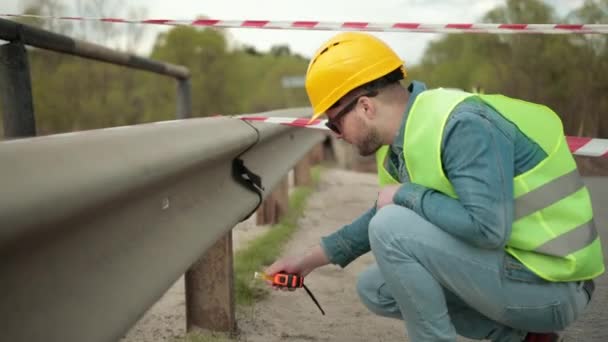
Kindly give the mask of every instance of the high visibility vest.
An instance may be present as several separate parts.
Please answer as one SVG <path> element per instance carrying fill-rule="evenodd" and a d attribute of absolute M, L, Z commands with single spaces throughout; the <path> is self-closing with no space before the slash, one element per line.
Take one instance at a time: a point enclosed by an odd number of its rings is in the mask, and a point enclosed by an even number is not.
<path fill-rule="evenodd" d="M 517 126 L 524 134 L 534 141 L 547 153 L 547 157 L 532 169 L 514 178 L 514 215 L 511 235 L 505 247 L 506 251 L 542 278 L 551 281 L 575 281 L 595 278 L 604 272 L 603 258 L 600 240 L 594 223 L 590 196 L 578 172 L 575 161 L 570 152 L 564 135 L 561 120 L 552 110 L 545 106 L 497 95 L 472 94 L 457 90 L 439 89 L 422 92 L 414 101 L 407 120 L 404 136 L 404 157 L 411 182 L 436 190 L 454 198 L 458 197 L 452 185 L 443 172 L 441 157 L 441 144 L 445 125 L 452 110 L 465 99 L 475 96 L 479 98 Z M 385 168 L 389 146 L 382 146 L 376 154 L 380 186 L 398 183 Z"/>

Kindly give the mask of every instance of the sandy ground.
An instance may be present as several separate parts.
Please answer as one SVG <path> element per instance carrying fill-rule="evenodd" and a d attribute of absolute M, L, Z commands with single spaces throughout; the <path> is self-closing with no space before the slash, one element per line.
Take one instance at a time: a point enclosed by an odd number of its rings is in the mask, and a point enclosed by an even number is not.
<path fill-rule="evenodd" d="M 307 285 L 320 303 L 327 315 L 322 315 L 305 291 L 286 292 L 277 290 L 266 300 L 259 303 L 239 316 L 240 341 L 272 341 L 395 341 L 404 339 L 404 330 L 402 322 L 378 317 L 370 313 L 359 301 L 355 288 L 356 275 L 373 262 L 373 256 L 369 253 L 354 262 L 344 269 L 331 265 L 317 269 L 306 278 Z M 285 255 L 299 255 L 320 242 L 319 238 L 330 233 L 337 228 L 351 221 L 371 205 L 377 193 L 376 176 L 333 169 L 324 173 L 317 192 L 309 199 L 306 214 L 300 221 L 299 228 L 285 249 Z"/>
<path fill-rule="evenodd" d="M 359 301 L 355 288 L 357 274 L 374 261 L 369 253 L 361 257 L 344 269 L 331 265 L 317 269 L 306 278 L 306 283 L 327 313 L 324 317 L 303 289 L 293 292 L 273 291 L 267 299 L 237 312 L 239 333 L 238 340 L 252 342 L 295 341 L 407 341 L 403 322 L 376 316 L 368 311 Z M 323 174 L 317 190 L 309 199 L 305 216 L 300 219 L 299 228 L 284 249 L 284 255 L 299 255 L 319 242 L 320 237 L 328 234 L 355 218 L 372 204 L 377 192 L 375 175 L 329 168 Z M 181 278 L 146 314 L 131 330 L 122 342 L 169 341 L 185 334 L 184 284 Z M 579 322 L 569 329 L 567 341 L 607 341 L 608 337 L 606 330 L 608 293 L 606 277 L 601 277 L 592 309 Z M 235 249 L 245 246 L 250 239 L 266 231 L 269 227 L 256 227 L 253 218 L 235 227 L 233 231 Z M 602 224 L 607 221 L 600 209 Z M 457 341 L 470 341 L 465 338 Z"/>

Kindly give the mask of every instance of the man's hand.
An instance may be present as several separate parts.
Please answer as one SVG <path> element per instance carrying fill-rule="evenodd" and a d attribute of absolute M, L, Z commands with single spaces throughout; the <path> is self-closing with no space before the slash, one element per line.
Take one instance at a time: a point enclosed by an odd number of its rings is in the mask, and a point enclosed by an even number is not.
<path fill-rule="evenodd" d="M 265 273 L 269 275 L 273 275 L 279 272 L 284 272 L 288 273 L 297 274 L 303 276 L 307 275 L 313 269 L 306 269 L 302 266 L 304 257 L 291 256 L 289 257 L 282 258 L 276 261 L 265 270 Z"/>
<path fill-rule="evenodd" d="M 401 185 L 399 184 L 397 185 L 392 185 L 386 186 L 382 188 L 378 195 L 378 198 L 376 204 L 377 209 L 380 209 L 385 206 L 391 204 L 393 204 L 393 198 L 396 192 L 397 192 Z"/>
<path fill-rule="evenodd" d="M 325 265 L 329 263 L 328 259 L 320 245 L 317 245 L 310 250 L 305 256 L 291 256 L 282 258 L 276 261 L 263 271 L 268 275 L 273 276 L 279 272 L 283 272 L 297 274 L 301 276 L 305 276 L 318 267 Z"/>

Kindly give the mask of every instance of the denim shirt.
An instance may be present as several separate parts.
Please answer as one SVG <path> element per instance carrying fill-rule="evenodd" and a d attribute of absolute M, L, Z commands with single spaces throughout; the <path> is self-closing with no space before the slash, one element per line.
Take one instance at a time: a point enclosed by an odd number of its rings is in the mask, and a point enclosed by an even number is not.
<path fill-rule="evenodd" d="M 414 81 L 409 89 L 411 93 L 399 130 L 389 150 L 389 173 L 402 184 L 393 198 L 394 203 L 408 208 L 438 227 L 470 244 L 482 248 L 493 249 L 504 248 L 510 236 L 514 210 L 513 191 L 513 177 L 531 169 L 547 156 L 539 146 L 528 138 L 512 123 L 497 113 L 494 109 L 477 98 L 467 99 L 454 108 L 447 120 L 442 139 L 442 161 L 444 172 L 460 198 L 455 199 L 437 191 L 409 181 L 403 153 L 403 135 L 410 108 L 417 95 L 427 89 L 423 83 Z M 321 239 L 321 245 L 330 262 L 344 267 L 360 256 L 370 251 L 368 235 L 368 224 L 377 211 L 375 205 L 351 223 Z"/>

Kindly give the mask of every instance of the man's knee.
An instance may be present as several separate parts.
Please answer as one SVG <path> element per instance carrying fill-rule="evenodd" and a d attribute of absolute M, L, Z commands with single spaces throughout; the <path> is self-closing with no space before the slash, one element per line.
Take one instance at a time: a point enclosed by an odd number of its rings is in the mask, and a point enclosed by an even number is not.
<path fill-rule="evenodd" d="M 370 221 L 368 229 L 368 234 L 370 243 L 372 250 L 387 247 L 397 234 L 402 235 L 405 229 L 410 231 L 415 227 L 411 227 L 408 224 L 412 217 L 416 216 L 417 214 L 411 210 L 402 206 L 394 205 L 388 205 L 379 210 Z"/>
<path fill-rule="evenodd" d="M 383 279 L 376 265 L 369 267 L 359 274 L 356 288 L 361 301 L 369 310 L 377 314 L 381 314 L 380 305 L 378 302 L 378 290 L 383 284 Z"/>
<path fill-rule="evenodd" d="M 361 301 L 370 311 L 378 315 L 395 318 L 400 318 L 400 312 L 395 301 L 386 288 L 385 282 L 377 266 L 378 265 L 372 265 L 359 274 L 356 288 Z"/>
<path fill-rule="evenodd" d="M 357 292 L 362 301 L 368 300 L 374 297 L 377 291 L 378 287 L 382 285 L 381 279 L 381 275 L 377 267 L 370 266 L 358 275 L 357 284 Z"/>

